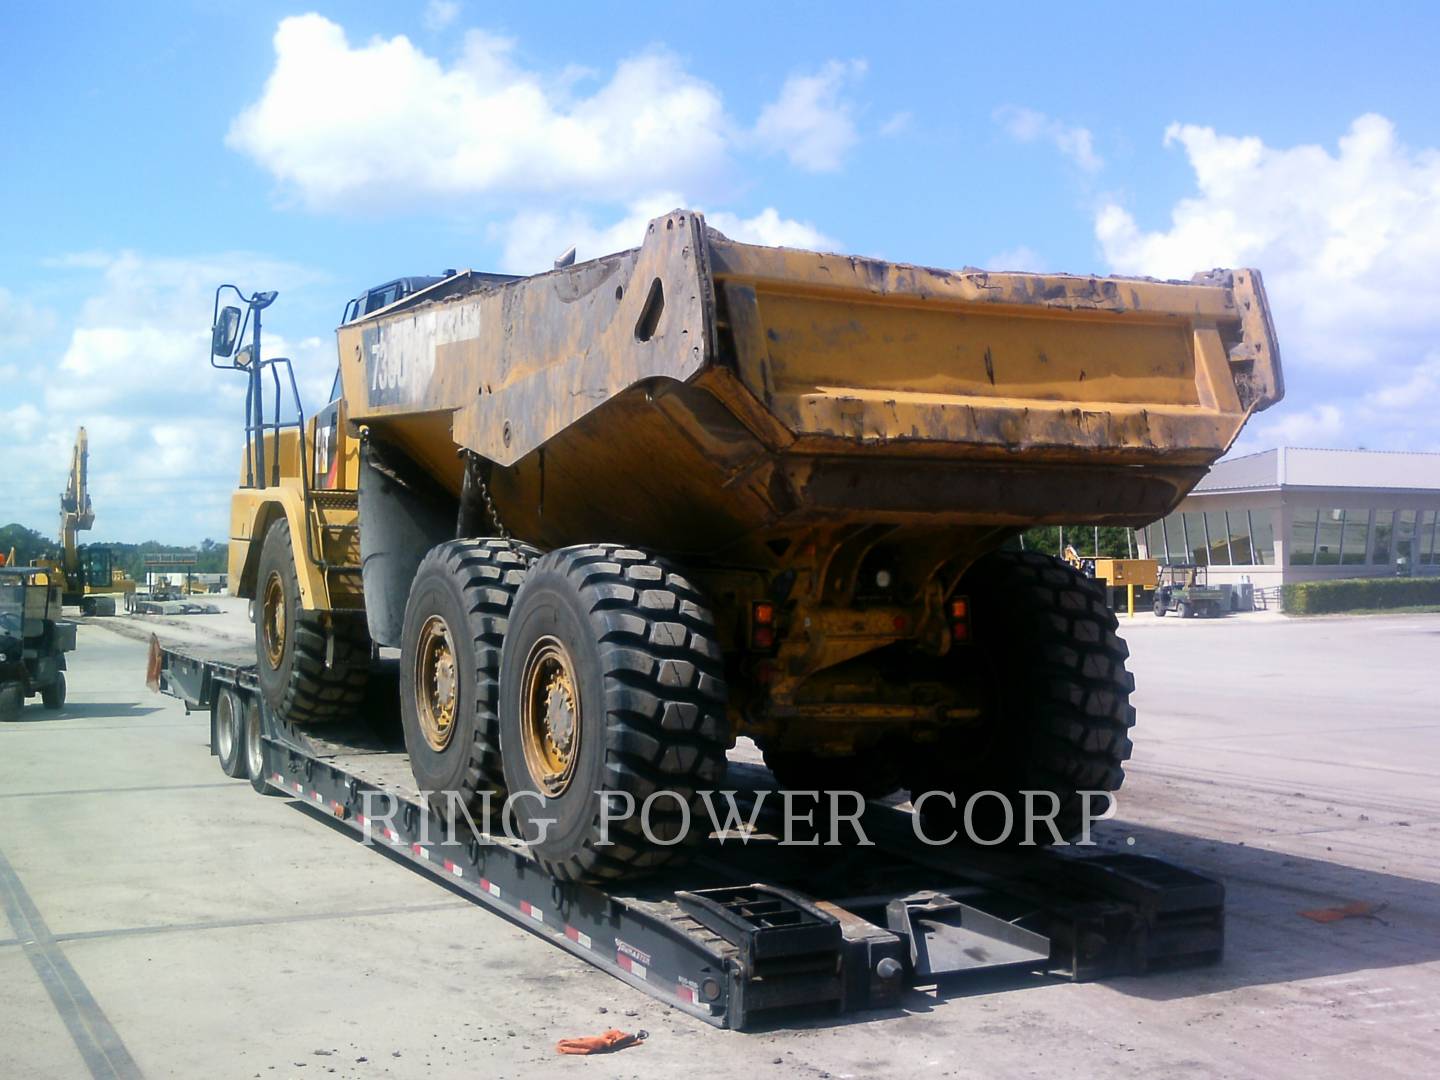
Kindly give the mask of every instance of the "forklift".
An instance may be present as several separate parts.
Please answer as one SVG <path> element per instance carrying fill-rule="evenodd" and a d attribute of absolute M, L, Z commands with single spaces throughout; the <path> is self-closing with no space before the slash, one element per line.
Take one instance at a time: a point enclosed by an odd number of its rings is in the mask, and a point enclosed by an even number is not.
<path fill-rule="evenodd" d="M 39 695 L 46 710 L 62 709 L 66 695 L 66 654 L 76 648 L 76 623 L 61 619 L 62 587 L 59 579 L 49 568 L 0 566 L 0 721 L 17 719 L 27 698 Z"/>
<path fill-rule="evenodd" d="M 1215 617 L 1225 614 L 1231 606 L 1226 590 L 1206 585 L 1206 568 L 1195 564 L 1168 564 L 1160 568 L 1159 582 L 1155 589 L 1153 604 L 1154 615 L 1161 617 L 1172 611 L 1184 618 L 1196 616 Z"/>

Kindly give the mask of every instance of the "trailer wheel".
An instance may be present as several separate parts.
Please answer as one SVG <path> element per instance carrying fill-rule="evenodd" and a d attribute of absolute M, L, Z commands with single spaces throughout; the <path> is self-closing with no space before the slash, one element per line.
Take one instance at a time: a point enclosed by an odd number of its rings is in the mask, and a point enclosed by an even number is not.
<path fill-rule="evenodd" d="M 232 778 L 244 778 L 248 776 L 247 759 L 245 749 L 244 712 L 239 696 L 234 689 L 225 686 L 217 694 L 212 704 L 212 716 L 215 732 L 215 749 L 220 766 L 225 775 Z"/>
<path fill-rule="evenodd" d="M 403 626 L 400 689 L 402 726 L 414 776 L 421 790 L 437 793 L 431 797 L 443 816 L 446 791 L 456 793 L 468 809 L 478 810 L 484 793 L 504 791 L 497 707 L 501 646 L 515 595 L 538 551 L 528 545 L 504 539 L 455 540 L 434 547 L 422 560 L 409 593 Z"/>
<path fill-rule="evenodd" d="M 259 560 L 254 611 L 258 679 L 267 704 L 286 722 L 305 723 L 334 719 L 360 706 L 364 701 L 370 662 L 370 642 L 363 616 L 335 613 L 327 620 L 302 608 L 288 520 L 280 517 L 267 531 Z"/>
<path fill-rule="evenodd" d="M 24 694 L 22 688 L 17 683 L 10 683 L 0 686 L 0 722 L 17 720 L 23 711 L 24 701 Z"/>
<path fill-rule="evenodd" d="M 53 682 L 42 689 L 41 694 L 42 706 L 48 710 L 57 711 L 64 707 L 67 687 L 64 671 L 57 671 Z"/>
<path fill-rule="evenodd" d="M 889 746 L 880 746 L 868 754 L 860 753 L 848 756 L 824 756 L 804 751 L 767 748 L 763 752 L 765 765 L 770 770 L 781 790 L 800 791 L 855 791 L 867 799 L 880 798 L 900 788 L 903 782 L 898 758 Z"/>
<path fill-rule="evenodd" d="M 1034 553 L 1003 551 L 984 556 L 965 576 L 959 588 L 971 599 L 973 641 L 950 655 L 979 686 L 983 703 L 981 724 L 954 731 L 912 764 L 909 786 L 914 799 L 931 789 L 955 796 L 954 810 L 940 796 L 927 799 L 924 817 L 937 819 L 926 833 L 938 838 L 963 825 L 963 811 L 971 797 L 974 836 L 989 843 L 1004 834 L 1004 803 L 979 792 L 999 792 L 1010 804 L 1013 826 L 1010 843 L 1024 842 L 1025 792 L 1051 793 L 1058 804 L 1055 828 L 1066 841 L 1081 831 L 1086 792 L 1114 792 L 1123 783 L 1123 762 L 1130 757 L 1134 709 L 1128 702 L 1134 683 L 1125 665 L 1129 649 L 1116 633 L 1117 619 L 1094 584 L 1056 559 Z M 1055 842 L 1049 827 L 1036 821 L 1033 838 L 1038 845 Z M 1037 812 L 1050 811 L 1050 799 L 1032 794 Z M 1103 800 L 1094 799 L 1092 813 L 1104 811 Z"/>
<path fill-rule="evenodd" d="M 286 792 L 269 786 L 263 750 L 263 716 L 260 700 L 242 700 L 244 767 L 252 787 L 259 795 L 284 796 Z"/>
<path fill-rule="evenodd" d="M 672 862 L 710 831 L 697 791 L 712 788 L 723 776 L 728 735 L 721 656 L 710 611 L 695 586 L 666 562 L 642 552 L 610 543 L 561 549 L 545 556 L 532 567 L 515 601 L 501 655 L 500 715 L 503 768 L 518 832 L 550 874 L 565 880 L 611 881 Z M 608 807 L 613 820 L 602 830 L 602 808 Z"/>

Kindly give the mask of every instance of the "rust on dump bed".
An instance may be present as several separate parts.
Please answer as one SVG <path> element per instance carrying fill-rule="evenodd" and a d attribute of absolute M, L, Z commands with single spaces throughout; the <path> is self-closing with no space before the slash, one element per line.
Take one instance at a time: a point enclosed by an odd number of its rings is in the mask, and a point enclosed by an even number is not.
<path fill-rule="evenodd" d="M 699 214 L 677 210 L 653 221 L 637 249 L 510 283 L 462 273 L 339 331 L 342 372 L 350 420 L 405 451 L 454 493 L 461 487 L 460 448 L 495 464 L 491 490 L 515 531 L 547 547 L 604 537 L 674 551 L 717 555 L 820 524 L 957 527 L 984 532 L 1047 522 L 1143 523 L 1169 511 L 1231 443 L 1250 414 L 1280 400 L 1284 384 L 1260 274 L 1246 269 L 1208 272 L 1189 282 L 932 269 L 855 257 L 739 244 L 708 228 Z"/>

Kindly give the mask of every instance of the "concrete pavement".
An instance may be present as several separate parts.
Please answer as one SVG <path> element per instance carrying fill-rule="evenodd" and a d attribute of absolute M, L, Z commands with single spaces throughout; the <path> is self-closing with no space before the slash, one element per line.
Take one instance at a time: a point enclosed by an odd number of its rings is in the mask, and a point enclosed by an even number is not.
<path fill-rule="evenodd" d="M 910 995 L 899 1012 L 750 1035 L 716 1031 L 665 1007 L 454 895 L 284 799 L 256 797 L 246 783 L 225 780 L 207 751 L 205 719 L 143 688 L 144 643 L 87 623 L 72 661 L 70 705 L 58 716 L 31 705 L 20 722 L 0 726 L 0 1061 L 0 1076 L 666 1076 L 1332 1076 L 1409 1077 L 1425 1073 L 1440 1044 L 1440 615 L 1294 621 L 1257 615 L 1188 622 L 1144 616 L 1122 626 L 1132 645 L 1140 722 L 1119 818 L 1099 830 L 1107 846 L 1168 857 L 1225 879 L 1230 891 L 1228 958 L 1216 968 L 1078 986 L 1038 979 Z M 557 1058 L 554 1040 L 613 1027 L 648 1029 L 650 1042 L 607 1059 Z M 1298 912 L 1356 900 L 1385 905 L 1374 917 L 1319 925 Z"/>

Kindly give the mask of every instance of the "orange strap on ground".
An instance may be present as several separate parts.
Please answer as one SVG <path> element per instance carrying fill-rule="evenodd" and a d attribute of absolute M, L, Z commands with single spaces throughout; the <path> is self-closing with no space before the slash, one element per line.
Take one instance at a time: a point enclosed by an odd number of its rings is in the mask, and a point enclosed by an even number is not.
<path fill-rule="evenodd" d="M 560 1054 L 586 1055 L 613 1052 L 643 1042 L 648 1036 L 648 1032 L 642 1030 L 634 1034 L 623 1032 L 617 1029 L 611 1029 L 600 1035 L 562 1039 L 557 1042 L 556 1049 Z"/>

